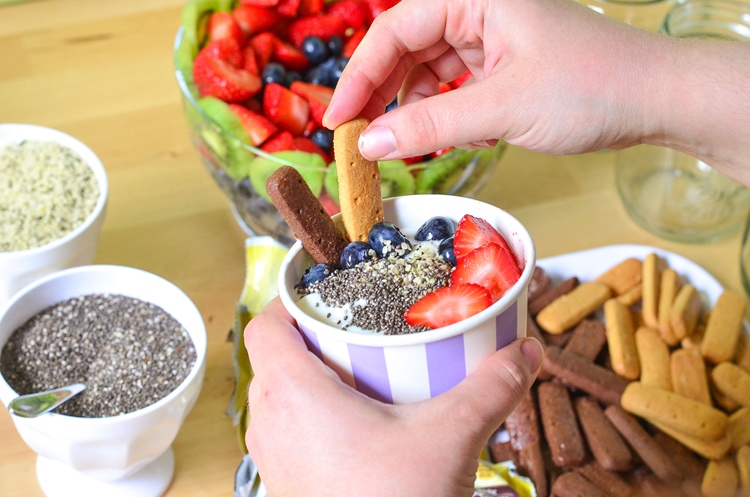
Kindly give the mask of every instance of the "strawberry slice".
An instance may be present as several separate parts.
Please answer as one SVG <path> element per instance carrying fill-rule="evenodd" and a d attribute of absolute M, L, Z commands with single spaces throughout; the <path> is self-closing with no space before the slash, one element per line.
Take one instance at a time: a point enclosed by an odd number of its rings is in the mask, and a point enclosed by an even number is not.
<path fill-rule="evenodd" d="M 230 38 L 234 40 L 241 46 L 244 42 L 246 36 L 234 18 L 229 12 L 221 11 L 215 11 L 210 16 L 206 26 L 208 39 L 212 41 Z"/>
<path fill-rule="evenodd" d="M 287 42 L 278 39 L 274 46 L 273 58 L 284 65 L 288 69 L 299 71 L 303 70 L 308 67 L 309 62 L 301 50 Z"/>
<path fill-rule="evenodd" d="M 370 13 L 368 5 L 359 0 L 339 0 L 330 5 L 327 12 L 329 14 L 343 19 L 349 28 L 358 29 L 363 28 L 368 20 Z"/>
<path fill-rule="evenodd" d="M 294 136 L 288 131 L 282 130 L 264 142 L 260 149 L 270 153 L 292 149 L 294 145 Z"/>
<path fill-rule="evenodd" d="M 367 32 L 367 28 L 363 28 L 355 31 L 345 40 L 344 46 L 342 52 L 342 57 L 351 57 L 357 47 L 364 37 Z"/>
<path fill-rule="evenodd" d="M 243 127 L 247 132 L 253 145 L 258 146 L 265 142 L 271 136 L 278 131 L 277 126 L 264 116 L 258 113 L 254 112 L 239 104 L 229 104 L 229 108 L 238 116 Z"/>
<path fill-rule="evenodd" d="M 225 61 L 234 66 L 239 67 L 243 64 L 243 56 L 241 44 L 236 40 L 232 38 L 221 38 L 213 41 L 209 41 L 200 51 L 195 59 L 208 57 Z"/>
<path fill-rule="evenodd" d="M 298 11 L 298 16 L 308 16 L 316 14 L 322 12 L 325 6 L 325 0 L 301 0 Z"/>
<path fill-rule="evenodd" d="M 459 259 L 475 249 L 489 243 L 494 243 L 500 245 L 510 254 L 512 253 L 505 239 L 490 223 L 483 219 L 467 214 L 460 219 L 456 229 L 454 240 L 454 251 L 457 259 Z"/>
<path fill-rule="evenodd" d="M 252 37 L 249 41 L 249 46 L 251 46 L 255 52 L 257 66 L 261 73 L 272 57 L 275 50 L 275 46 L 279 39 L 273 34 L 269 32 L 264 32 Z"/>
<path fill-rule="evenodd" d="M 369 8 L 370 12 L 370 16 L 369 20 L 370 22 L 381 13 L 397 4 L 401 0 L 363 0 Z"/>
<path fill-rule="evenodd" d="M 292 18 L 297 16 L 301 4 L 301 0 L 280 0 L 276 8 L 277 11 L 284 16 Z"/>
<path fill-rule="evenodd" d="M 317 36 L 327 42 L 332 36 L 337 35 L 344 39 L 347 27 L 346 23 L 343 19 L 327 14 L 313 16 L 301 17 L 293 21 L 288 28 L 288 36 L 290 41 L 298 48 L 300 48 L 304 39 L 308 36 Z"/>
<path fill-rule="evenodd" d="M 284 19 L 275 9 L 254 5 L 239 5 L 232 11 L 232 15 L 244 33 L 248 36 L 252 36 L 271 28 L 274 27 Z"/>
<path fill-rule="evenodd" d="M 520 278 L 521 272 L 517 265 L 515 260 L 508 250 L 495 243 L 489 243 L 471 251 L 458 260 L 457 265 L 451 276 L 451 285 L 457 285 L 469 283 L 477 284 L 487 289 L 491 296 L 493 302 L 497 301 Z"/>
<path fill-rule="evenodd" d="M 469 283 L 463 284 L 446 286 L 427 294 L 411 306 L 405 314 L 406 322 L 413 326 L 424 326 L 431 329 L 443 327 L 463 320 L 487 308 L 492 304 L 492 300 L 487 290 L 479 285 Z"/>
<path fill-rule="evenodd" d="M 322 119 L 333 95 L 333 89 L 325 86 L 305 82 L 298 80 L 290 84 L 290 90 L 296 94 L 304 98 L 309 104 L 311 117 L 318 127 L 323 127 L 322 123 Z"/>
<path fill-rule="evenodd" d="M 294 137 L 293 142 L 292 149 L 311 153 L 315 153 L 319 155 L 324 159 L 325 163 L 330 163 L 330 157 L 317 145 L 313 141 L 308 138 L 304 137 Z"/>
<path fill-rule="evenodd" d="M 266 85 L 263 97 L 263 104 L 264 114 L 273 122 L 281 128 L 289 131 L 295 136 L 300 136 L 303 134 L 309 119 L 309 105 L 306 100 L 278 83 L 270 83 Z"/>
<path fill-rule="evenodd" d="M 256 55 L 255 48 L 251 44 L 247 44 L 242 50 L 243 56 L 243 60 L 242 69 L 254 74 L 260 75 L 261 71 L 259 67 L 258 60 Z"/>
<path fill-rule="evenodd" d="M 239 0 L 239 3 L 243 5 L 249 5 L 265 7 L 275 7 L 279 2 L 279 0 Z"/>
<path fill-rule="evenodd" d="M 455 89 L 455 88 L 459 88 L 461 86 L 467 81 L 472 78 L 473 75 L 472 75 L 471 71 L 467 70 L 466 72 L 457 78 L 450 82 L 451 86 Z"/>
<path fill-rule="evenodd" d="M 262 87 L 262 82 L 259 76 L 239 68 L 223 60 L 211 57 L 199 57 L 195 59 L 193 67 L 193 77 L 200 96 L 213 96 L 228 103 L 244 101 L 259 92 Z"/>

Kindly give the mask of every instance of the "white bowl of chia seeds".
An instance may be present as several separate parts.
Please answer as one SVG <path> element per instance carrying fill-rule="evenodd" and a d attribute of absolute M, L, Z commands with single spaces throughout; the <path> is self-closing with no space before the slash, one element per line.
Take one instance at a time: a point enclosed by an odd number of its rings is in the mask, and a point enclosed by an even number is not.
<path fill-rule="evenodd" d="M 108 192 L 108 182 L 105 168 L 94 152 L 80 141 L 62 132 L 45 127 L 23 124 L 0 124 L 0 304 L 5 302 L 20 289 L 40 277 L 61 269 L 93 263 L 105 214 Z"/>
<path fill-rule="evenodd" d="M 384 200 L 384 219 L 398 226 L 409 238 L 432 216 L 443 216 L 457 223 L 462 216 L 469 214 L 486 220 L 505 238 L 521 269 L 520 278 L 491 306 L 461 321 L 442 327 L 414 333 L 388 334 L 381 330 L 376 332 L 348 331 L 325 322 L 302 308 L 297 288 L 302 276 L 312 265 L 312 260 L 299 241 L 292 246 L 282 263 L 279 278 L 279 295 L 285 307 L 295 319 L 309 349 L 339 374 L 343 381 L 365 394 L 380 401 L 397 404 L 416 402 L 440 395 L 460 382 L 490 354 L 526 333 L 528 287 L 535 265 L 535 248 L 530 234 L 520 222 L 504 210 L 479 200 L 457 196 L 428 194 L 388 198 Z M 354 292 L 348 286 L 343 292 Z M 384 288 L 386 284 L 379 280 L 378 284 Z"/>
<path fill-rule="evenodd" d="M 86 265 L 55 272 L 28 285 L 0 307 L 0 400 L 6 406 L 18 395 L 47 390 L 73 383 L 84 382 L 86 390 L 53 411 L 35 418 L 10 414 L 20 436 L 37 455 L 37 476 L 44 495 L 119 496 L 158 497 L 166 491 L 174 473 L 174 458 L 171 445 L 200 392 L 205 371 L 206 331 L 202 316 L 189 297 L 175 285 L 156 275 L 134 268 L 106 265 Z"/>

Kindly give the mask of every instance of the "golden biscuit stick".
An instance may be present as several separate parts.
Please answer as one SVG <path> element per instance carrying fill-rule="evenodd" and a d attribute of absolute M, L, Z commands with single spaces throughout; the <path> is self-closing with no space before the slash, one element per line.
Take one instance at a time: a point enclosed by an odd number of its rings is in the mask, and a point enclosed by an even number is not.
<path fill-rule="evenodd" d="M 712 398 L 705 363 L 702 356 L 697 348 L 684 348 L 674 350 L 670 357 L 670 366 L 672 385 L 672 390 L 677 394 L 708 405 L 712 405 Z"/>
<path fill-rule="evenodd" d="M 640 365 L 635 342 L 633 321 L 628 308 L 615 299 L 609 299 L 604 304 L 604 315 L 608 348 L 612 369 L 621 377 L 632 380 L 638 379 L 640 375 Z"/>
<path fill-rule="evenodd" d="M 682 284 L 680 276 L 672 268 L 667 268 L 662 272 L 660 285 L 658 309 L 658 329 L 663 339 L 668 345 L 673 346 L 677 345 L 678 341 L 671 327 L 670 318 L 671 311 L 674 300 L 677 295 Z"/>
<path fill-rule="evenodd" d="M 718 389 L 712 381 L 710 381 L 710 388 L 712 397 L 715 405 L 724 411 L 729 414 L 733 413 L 741 407 L 741 405 L 720 391 Z M 710 370 L 708 374 L 710 376 Z"/>
<path fill-rule="evenodd" d="M 731 360 L 734 356 L 740 336 L 745 309 L 745 299 L 743 295 L 731 290 L 724 290 L 718 299 L 709 317 L 701 346 L 701 351 L 705 359 L 715 364 Z"/>
<path fill-rule="evenodd" d="M 740 405 L 745 406 L 750 406 L 750 373 L 739 366 L 731 362 L 723 362 L 714 367 L 711 373 L 711 380 L 719 392 Z"/>
<path fill-rule="evenodd" d="M 661 262 L 655 253 L 651 253 L 646 256 L 642 265 L 643 274 L 642 275 L 642 308 L 643 320 L 646 325 L 658 330 L 658 309 L 660 282 L 660 268 Z"/>
<path fill-rule="evenodd" d="M 736 462 L 738 471 L 740 490 L 739 496 L 750 496 L 750 445 L 745 445 L 740 447 L 736 454 Z"/>
<path fill-rule="evenodd" d="M 738 469 L 733 457 L 729 456 L 722 457 L 724 458 L 709 461 L 702 482 L 701 489 L 703 497 L 730 497 L 734 496 L 739 484 L 739 476 Z"/>
<path fill-rule="evenodd" d="M 629 307 L 641 302 L 643 293 L 643 287 L 642 283 L 638 283 L 626 291 L 620 294 L 616 297 L 618 301 Z"/>
<path fill-rule="evenodd" d="M 750 407 L 742 407 L 729 416 L 728 431 L 731 441 L 732 450 L 737 451 L 742 445 L 750 445 Z"/>
<path fill-rule="evenodd" d="M 379 168 L 377 162 L 365 159 L 359 152 L 358 143 L 359 137 L 369 123 L 367 119 L 360 117 L 341 125 L 334 130 L 334 150 L 338 179 L 341 217 L 349 240 L 367 242 L 369 233 L 373 225 L 383 221 L 383 209 Z"/>
<path fill-rule="evenodd" d="M 699 293 L 693 285 L 689 284 L 685 284 L 680 289 L 674 301 L 670 312 L 669 321 L 672 333 L 677 340 L 681 340 L 691 335 L 697 323 L 703 308 L 703 303 Z"/>
<path fill-rule="evenodd" d="M 595 281 L 606 284 L 612 291 L 613 295 L 617 296 L 622 294 L 641 282 L 642 276 L 642 262 L 636 258 L 627 258 L 613 266 L 603 273 L 598 276 Z"/>
<path fill-rule="evenodd" d="M 621 407 L 632 414 L 654 421 L 657 421 L 676 430 L 710 442 L 719 440 L 727 434 L 728 417 L 726 413 L 711 406 L 681 396 L 673 392 L 664 390 L 635 381 L 630 383 L 625 389 L 621 398 Z"/>
<path fill-rule="evenodd" d="M 658 331 L 648 327 L 639 327 L 635 333 L 635 341 L 640 367 L 640 381 L 644 384 L 654 386 L 666 390 L 672 390 L 672 384 L 670 364 L 670 352 L 668 347 L 663 341 Z"/>
<path fill-rule="evenodd" d="M 742 333 L 738 341 L 736 352 L 733 361 L 738 365 L 750 373 L 750 338 L 746 333 Z"/>
<path fill-rule="evenodd" d="M 569 292 L 558 297 L 541 310 L 536 316 L 537 324 L 544 330 L 552 334 L 561 334 L 574 326 L 601 306 L 611 295 L 609 287 L 601 283 L 591 281 L 579 284 Z"/>
<path fill-rule="evenodd" d="M 731 447 L 731 441 L 728 432 L 718 440 L 710 442 L 703 439 L 677 430 L 667 425 L 656 420 L 646 418 L 646 421 L 676 440 L 697 454 L 707 459 L 719 459 L 725 456 L 729 451 Z"/>

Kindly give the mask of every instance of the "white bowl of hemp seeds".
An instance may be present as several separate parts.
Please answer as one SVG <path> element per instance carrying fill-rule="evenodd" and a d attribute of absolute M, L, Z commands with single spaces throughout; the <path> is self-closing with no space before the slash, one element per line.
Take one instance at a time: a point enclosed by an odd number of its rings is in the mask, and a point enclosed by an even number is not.
<path fill-rule="evenodd" d="M 37 454 L 36 473 L 41 487 L 47 497 L 74 495 L 158 497 L 166 491 L 174 473 L 174 457 L 171 446 L 200 392 L 205 371 L 207 337 L 202 315 L 188 296 L 174 284 L 154 274 L 132 267 L 94 264 L 65 269 L 43 277 L 28 285 L 0 307 L 0 401 L 7 407 L 16 396 L 48 390 L 75 383 L 84 383 L 87 389 L 51 412 L 30 419 L 11 412 L 11 417 L 21 438 Z"/>
<path fill-rule="evenodd" d="M 100 160 L 92 150 L 77 139 L 54 129 L 29 124 L 0 124 L 0 304 L 5 302 L 20 289 L 40 277 L 61 269 L 93 263 L 106 208 L 108 187 L 106 171 Z"/>

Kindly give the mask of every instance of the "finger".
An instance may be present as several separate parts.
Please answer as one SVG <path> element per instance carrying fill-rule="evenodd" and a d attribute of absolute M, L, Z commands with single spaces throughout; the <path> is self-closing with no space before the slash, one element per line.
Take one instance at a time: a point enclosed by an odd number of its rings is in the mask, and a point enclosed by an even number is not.
<path fill-rule="evenodd" d="M 244 342 L 251 363 L 256 374 L 263 372 L 266 367 L 272 368 L 277 366 L 280 361 L 294 361 L 299 360 L 298 356 L 307 352 L 306 347 L 296 327 L 296 322 L 286 310 L 278 296 L 267 304 L 261 312 L 251 319 L 244 331 Z M 276 353 L 280 350 L 284 350 L 283 354 Z"/>
<path fill-rule="evenodd" d="M 541 366 L 544 354 L 541 344 L 535 338 L 523 338 L 514 342 L 493 354 L 463 381 L 455 387 L 436 399 L 444 410 L 445 415 L 455 419 L 456 426 L 473 426 L 477 429 L 474 433 L 477 442 L 484 443 L 515 408 L 532 385 Z"/>
<path fill-rule="evenodd" d="M 504 116 L 512 114 L 523 102 L 504 102 L 505 92 L 497 81 L 486 79 L 448 92 L 423 98 L 412 98 L 412 101 L 376 118 L 363 133 L 360 139 L 360 152 L 369 160 L 384 160 L 423 155 L 448 147 L 504 138 L 508 135 L 508 123 Z"/>

